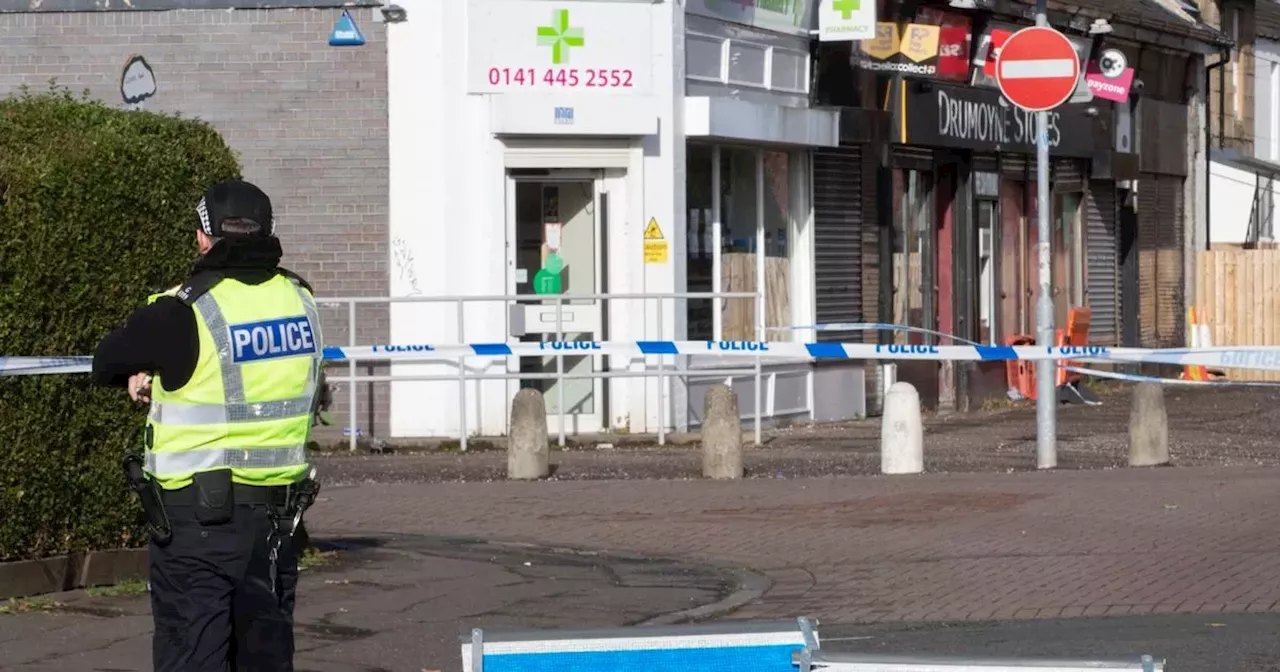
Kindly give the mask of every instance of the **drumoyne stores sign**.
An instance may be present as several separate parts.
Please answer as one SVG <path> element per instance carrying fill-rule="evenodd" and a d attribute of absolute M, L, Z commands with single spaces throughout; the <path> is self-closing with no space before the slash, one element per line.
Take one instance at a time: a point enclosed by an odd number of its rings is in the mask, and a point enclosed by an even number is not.
<path fill-rule="evenodd" d="M 1036 148 L 1036 113 L 1020 110 L 1004 100 L 998 91 L 945 85 L 934 83 L 923 88 L 906 82 L 905 108 L 897 111 L 905 116 L 904 133 L 898 142 L 924 146 L 952 147 L 990 151 L 1011 151 L 1033 153 Z M 1085 112 L 1088 106 L 1081 104 L 1066 104 L 1048 112 L 1047 132 L 1051 155 L 1089 158 L 1094 151 L 1092 120 Z"/>

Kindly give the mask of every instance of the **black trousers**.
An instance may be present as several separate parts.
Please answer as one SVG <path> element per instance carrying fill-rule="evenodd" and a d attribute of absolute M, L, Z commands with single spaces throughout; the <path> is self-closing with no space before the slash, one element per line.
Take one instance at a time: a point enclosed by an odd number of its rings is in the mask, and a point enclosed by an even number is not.
<path fill-rule="evenodd" d="M 293 616 L 298 575 L 297 550 L 290 536 L 281 534 L 273 590 L 269 540 L 273 530 L 270 510 L 264 505 L 237 505 L 229 523 L 202 526 L 192 506 L 166 506 L 172 529 L 172 537 L 163 547 L 152 540 L 149 559 L 152 614 L 154 619 L 153 662 L 155 672 L 292 672 L 294 651 Z"/>

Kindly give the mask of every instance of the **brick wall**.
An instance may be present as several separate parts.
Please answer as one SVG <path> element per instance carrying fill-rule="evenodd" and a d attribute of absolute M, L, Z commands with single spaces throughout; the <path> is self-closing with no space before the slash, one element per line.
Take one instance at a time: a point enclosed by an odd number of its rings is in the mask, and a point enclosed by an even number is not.
<path fill-rule="evenodd" d="M 263 188 L 273 199 L 287 266 L 309 280 L 320 296 L 386 296 L 389 290 L 387 202 L 388 182 L 385 24 L 374 22 L 370 8 L 351 11 L 367 42 L 363 47 L 329 47 L 326 39 L 339 15 L 336 9 L 223 9 L 211 10 L 50 12 L 0 14 L 0 97 L 13 93 L 23 84 L 43 90 L 51 78 L 77 92 L 84 89 L 110 104 L 123 106 L 119 85 L 123 65 L 133 53 L 144 56 L 154 71 L 158 90 L 144 108 L 202 118 L 219 129 L 230 146 L 239 153 L 245 177 Z M 385 384 L 359 390 L 362 431 L 387 436 L 388 395 Z M 365 305 L 359 309 L 357 336 L 361 344 L 385 343 L 390 329 L 387 307 Z M 326 344 L 346 344 L 349 338 L 345 308 L 324 308 L 323 327 Z M 338 438 L 346 422 L 346 388 L 339 387 L 336 427 L 316 433 L 322 442 Z"/>
<path fill-rule="evenodd" d="M 1237 150 L 1252 156 L 1255 137 L 1255 86 L 1254 75 L 1256 68 L 1255 45 L 1256 35 L 1255 2 L 1239 0 L 1224 0 L 1219 2 L 1202 3 L 1204 20 L 1238 41 L 1230 53 L 1231 63 L 1215 71 L 1211 77 L 1208 103 L 1213 120 L 1211 145 Z M 1220 97 L 1225 107 L 1225 116 L 1220 118 Z M 1215 62 L 1219 57 L 1210 55 L 1209 62 Z"/>

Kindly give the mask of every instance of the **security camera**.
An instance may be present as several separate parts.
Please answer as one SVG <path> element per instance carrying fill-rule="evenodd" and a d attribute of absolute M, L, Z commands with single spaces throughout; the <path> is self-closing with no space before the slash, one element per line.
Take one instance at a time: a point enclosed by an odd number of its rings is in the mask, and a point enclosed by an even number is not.
<path fill-rule="evenodd" d="M 385 22 L 390 23 L 397 23 L 405 21 L 407 17 L 406 12 L 401 6 L 394 4 L 391 4 L 380 7 L 380 12 Z"/>
<path fill-rule="evenodd" d="M 1134 79 L 1131 85 L 1131 90 L 1135 92 L 1141 91 L 1144 88 L 1145 84 L 1142 79 Z"/>

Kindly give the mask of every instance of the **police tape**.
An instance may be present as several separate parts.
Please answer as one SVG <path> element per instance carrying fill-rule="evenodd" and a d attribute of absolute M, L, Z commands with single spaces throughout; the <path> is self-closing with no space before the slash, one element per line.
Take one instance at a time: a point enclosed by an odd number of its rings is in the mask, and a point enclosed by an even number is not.
<path fill-rule="evenodd" d="M 1075 366 L 1061 365 L 1063 370 L 1089 376 L 1129 382 L 1152 382 L 1165 385 L 1193 387 L 1199 386 L 1273 388 L 1280 387 L 1280 382 L 1268 381 L 1244 381 L 1227 379 L 1207 380 L 1196 380 L 1160 377 L 1101 370 Z M 811 325 L 797 325 L 786 327 L 770 327 L 766 331 L 798 331 L 802 330 L 825 331 L 879 331 L 921 333 L 946 339 L 956 343 L 978 346 L 983 344 L 948 333 L 919 327 L 881 323 L 827 323 Z"/>
<path fill-rule="evenodd" d="M 707 355 L 769 359 L 975 361 L 1044 360 L 1105 363 L 1154 363 L 1181 366 L 1196 365 L 1221 368 L 1242 368 L 1280 371 L 1280 346 L 1228 346 L 1162 349 L 1092 346 L 1032 346 L 884 344 L 822 342 L 808 343 L 727 340 L 709 341 L 617 341 L 555 340 L 517 343 L 420 344 L 325 347 L 322 355 L 327 362 L 374 361 L 420 362 L 464 357 L 631 356 Z M 0 362 L 0 376 L 51 373 L 73 373 L 89 371 L 91 357 L 9 357 Z"/>
<path fill-rule="evenodd" d="M 0 357 L 0 376 L 57 374 L 87 373 L 91 371 L 92 357 L 86 356 L 69 356 L 65 357 Z"/>

